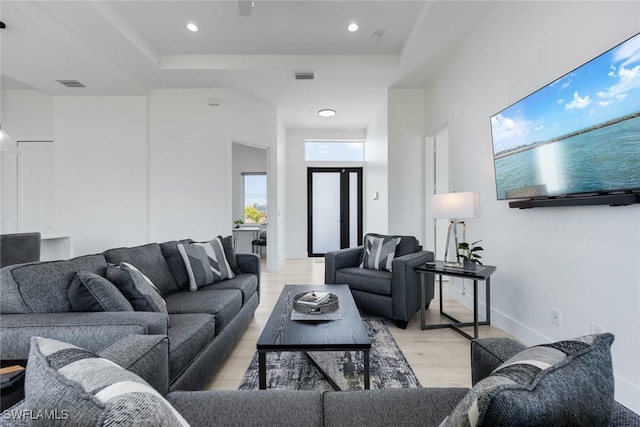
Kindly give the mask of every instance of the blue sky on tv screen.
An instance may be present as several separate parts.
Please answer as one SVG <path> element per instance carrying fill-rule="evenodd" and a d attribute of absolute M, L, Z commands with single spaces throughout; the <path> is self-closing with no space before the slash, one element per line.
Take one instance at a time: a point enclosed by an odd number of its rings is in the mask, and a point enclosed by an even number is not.
<path fill-rule="evenodd" d="M 491 119 L 494 153 L 537 142 L 544 141 L 595 125 L 612 119 L 640 111 L 640 34 L 624 42 L 495 115 Z"/>

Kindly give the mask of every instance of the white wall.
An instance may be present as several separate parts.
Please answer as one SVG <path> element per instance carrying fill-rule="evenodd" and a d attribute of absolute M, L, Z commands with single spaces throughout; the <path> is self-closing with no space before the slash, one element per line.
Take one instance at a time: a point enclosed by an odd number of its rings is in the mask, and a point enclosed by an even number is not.
<path fill-rule="evenodd" d="M 383 234 L 388 233 L 389 207 L 388 158 L 388 130 L 387 97 L 381 103 L 371 124 L 367 130 L 365 153 L 366 169 L 364 179 L 366 205 L 365 209 L 364 232 L 373 232 Z M 378 192 L 378 200 L 373 200 L 373 192 Z"/>
<path fill-rule="evenodd" d="M 424 197 L 424 102 L 424 91 L 419 89 L 389 89 L 388 95 L 388 232 L 392 234 L 413 235 L 423 243 L 425 210 Z"/>
<path fill-rule="evenodd" d="M 2 107 L 2 127 L 14 141 L 42 140 L 53 140 L 53 97 L 34 90 L 3 90 L 1 99 Z M 0 232 L 5 233 L 24 231 L 18 229 L 16 202 L 17 198 L 17 169 L 16 154 L 9 152 L 2 151 L 0 155 L 2 160 L 1 177 L 1 187 Z"/>
<path fill-rule="evenodd" d="M 637 331 L 640 315 L 640 205 L 625 207 L 594 206 L 590 207 L 538 208 L 530 210 L 509 209 L 507 201 L 496 201 L 489 117 L 493 114 L 640 31 L 640 5 L 636 2 L 498 2 L 458 52 L 426 89 L 426 129 L 433 128 L 452 117 L 452 162 L 455 166 L 452 190 L 475 190 L 480 192 L 482 217 L 468 222 L 470 240 L 483 239 L 486 262 L 499 267 L 492 279 L 492 321 L 529 345 L 591 333 L 591 321 L 601 324 L 616 337 L 612 350 L 616 383 L 616 399 L 640 413 L 640 335 Z M 551 307 L 562 310 L 562 327 L 550 324 Z"/>
<path fill-rule="evenodd" d="M 305 158 L 305 139 L 325 139 L 329 140 L 344 139 L 360 139 L 365 140 L 366 135 L 364 130 L 289 130 L 286 137 L 287 147 L 287 182 L 286 187 L 287 201 L 286 205 L 287 219 L 287 229 L 285 242 L 287 258 L 306 258 L 308 254 L 307 249 L 307 166 L 323 167 L 344 166 L 353 166 L 354 162 L 322 162 L 306 163 Z M 367 199 L 365 196 L 364 204 L 365 218 L 367 211 Z M 368 189 L 364 187 L 364 194 L 367 194 Z M 362 162 L 358 163 L 358 167 L 363 166 Z"/>
<path fill-rule="evenodd" d="M 54 100 L 54 222 L 56 232 L 73 236 L 74 255 L 100 252 L 112 247 L 138 245 L 147 242 L 147 201 L 146 98 L 141 96 L 56 96 Z"/>
<path fill-rule="evenodd" d="M 276 185 L 276 192 L 278 196 L 276 203 L 276 211 L 278 226 L 277 231 L 277 240 L 276 245 L 272 244 L 274 252 L 271 253 L 276 262 L 275 269 L 279 269 L 286 260 L 286 250 L 287 222 L 288 215 L 287 212 L 287 203 L 288 197 L 286 192 L 287 188 L 287 160 L 288 156 L 287 151 L 287 132 L 282 115 L 278 112 L 277 120 L 276 167 L 277 182 Z"/>

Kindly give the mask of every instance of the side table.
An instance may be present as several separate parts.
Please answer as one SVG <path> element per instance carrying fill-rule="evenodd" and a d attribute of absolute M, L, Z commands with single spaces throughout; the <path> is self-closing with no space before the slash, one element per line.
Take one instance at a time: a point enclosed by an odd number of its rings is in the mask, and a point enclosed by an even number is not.
<path fill-rule="evenodd" d="M 442 261 L 436 261 L 432 264 L 428 264 L 416 267 L 416 271 L 421 274 L 421 289 L 420 293 L 421 303 L 421 330 L 429 329 L 450 328 L 469 339 L 478 338 L 478 326 L 483 325 L 490 325 L 490 276 L 496 271 L 497 267 L 488 265 L 477 266 L 476 270 L 468 270 L 460 268 L 445 267 Z M 473 322 L 462 322 L 443 311 L 443 303 L 442 280 L 442 275 L 452 277 L 456 277 L 473 280 L 474 285 L 473 290 L 474 307 L 473 312 Z M 426 280 L 426 275 L 439 275 L 439 304 L 440 314 L 449 320 L 449 323 L 430 324 L 426 324 L 426 313 L 425 302 Z M 484 280 L 486 284 L 486 308 L 485 321 L 478 321 L 478 280 Z M 460 328 L 470 326 L 474 326 L 474 334 L 473 337 Z"/>

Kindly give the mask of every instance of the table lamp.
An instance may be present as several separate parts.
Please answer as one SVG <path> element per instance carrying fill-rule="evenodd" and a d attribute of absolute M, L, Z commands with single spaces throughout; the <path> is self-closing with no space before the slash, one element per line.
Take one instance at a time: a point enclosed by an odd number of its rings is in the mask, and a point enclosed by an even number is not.
<path fill-rule="evenodd" d="M 435 194 L 431 196 L 431 210 L 433 219 L 448 219 L 449 223 L 446 241 L 444 260 L 444 265 L 458 267 L 462 266 L 458 252 L 458 243 L 457 224 L 462 224 L 462 242 L 466 241 L 466 223 L 463 219 L 479 218 L 480 209 L 479 204 L 479 193 L 475 192 L 455 192 L 451 193 Z M 452 233 L 454 237 L 456 260 L 449 260 L 449 249 Z"/>

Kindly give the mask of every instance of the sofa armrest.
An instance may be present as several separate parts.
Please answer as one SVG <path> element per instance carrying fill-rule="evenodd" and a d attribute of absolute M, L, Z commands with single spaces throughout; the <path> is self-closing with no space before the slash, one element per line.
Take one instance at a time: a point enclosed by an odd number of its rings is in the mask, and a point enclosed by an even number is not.
<path fill-rule="evenodd" d="M 359 247 L 349 248 L 327 252 L 325 255 L 325 284 L 335 284 L 336 271 L 345 268 L 356 267 L 360 264 L 361 256 L 364 246 L 357 246 Z"/>
<path fill-rule="evenodd" d="M 161 313 L 132 311 L 130 312 L 97 312 L 87 313 L 79 312 L 57 313 L 3 314 L 0 326 L 0 358 L 10 360 L 27 360 L 32 336 L 40 336 L 55 339 L 73 344 L 93 352 L 97 352 L 118 340 L 130 334 L 151 335 L 167 335 L 167 325 L 166 316 Z"/>
<path fill-rule="evenodd" d="M 514 339 L 503 337 L 497 338 L 486 338 L 476 339 L 471 341 L 471 359 L 472 381 L 473 385 L 490 375 L 494 370 L 504 362 L 516 354 L 527 348 L 527 347 Z"/>
<path fill-rule="evenodd" d="M 419 266 L 434 259 L 434 254 L 429 251 L 418 251 L 404 256 L 395 258 L 392 262 L 392 275 L 391 292 L 393 299 L 393 313 L 395 319 L 408 321 L 419 308 L 420 302 L 420 275 L 415 269 Z M 429 275 L 427 279 L 431 281 L 427 288 L 428 292 L 433 289 L 433 276 Z M 428 294 L 426 302 L 427 304 L 433 296 L 432 291 L 429 298 Z"/>
<path fill-rule="evenodd" d="M 112 344 L 98 353 L 100 357 L 108 359 L 114 362 L 144 379 L 162 395 L 168 394 L 169 388 L 169 376 L 168 372 L 169 360 L 169 344 L 167 335 L 129 335 Z"/>

